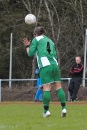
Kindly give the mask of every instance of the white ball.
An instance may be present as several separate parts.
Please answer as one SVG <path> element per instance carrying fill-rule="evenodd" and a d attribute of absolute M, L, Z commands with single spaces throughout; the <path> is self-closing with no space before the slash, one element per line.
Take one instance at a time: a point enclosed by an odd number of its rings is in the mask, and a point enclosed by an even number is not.
<path fill-rule="evenodd" d="M 33 14 L 29 14 L 27 15 L 26 15 L 25 19 L 25 23 L 28 24 L 35 24 L 36 22 L 36 18 Z"/>

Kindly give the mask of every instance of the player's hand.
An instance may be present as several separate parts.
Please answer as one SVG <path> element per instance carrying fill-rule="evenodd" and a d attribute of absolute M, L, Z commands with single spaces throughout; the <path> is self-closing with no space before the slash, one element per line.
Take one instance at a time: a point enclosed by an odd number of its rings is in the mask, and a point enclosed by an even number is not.
<path fill-rule="evenodd" d="M 24 38 L 23 41 L 22 41 L 25 46 L 30 45 L 31 41 L 27 41 L 29 40 L 26 38 Z"/>

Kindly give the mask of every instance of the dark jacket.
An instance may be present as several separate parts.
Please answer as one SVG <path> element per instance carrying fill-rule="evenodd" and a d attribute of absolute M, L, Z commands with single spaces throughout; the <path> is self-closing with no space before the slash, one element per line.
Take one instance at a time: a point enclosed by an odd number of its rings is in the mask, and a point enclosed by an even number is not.
<path fill-rule="evenodd" d="M 84 66 L 81 62 L 81 64 L 75 64 L 75 65 L 71 67 L 70 72 L 73 78 L 74 77 L 81 77 L 82 79 Z"/>

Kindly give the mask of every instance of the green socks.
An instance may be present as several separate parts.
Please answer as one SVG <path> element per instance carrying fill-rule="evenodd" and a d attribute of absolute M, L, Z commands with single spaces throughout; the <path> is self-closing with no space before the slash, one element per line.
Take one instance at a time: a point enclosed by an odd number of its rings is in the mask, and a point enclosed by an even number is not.
<path fill-rule="evenodd" d="M 50 97 L 50 91 L 44 91 L 43 98 L 44 111 L 45 114 L 49 109 Z"/>
<path fill-rule="evenodd" d="M 43 103 L 44 109 L 44 113 L 46 113 L 49 109 L 50 98 L 51 96 L 50 95 L 50 91 L 44 91 L 43 98 Z M 66 108 L 66 101 L 65 94 L 62 88 L 61 88 L 57 90 L 57 94 L 59 99 L 61 103 L 62 109 Z"/>
<path fill-rule="evenodd" d="M 61 88 L 57 90 L 57 94 L 59 99 L 61 103 L 62 109 L 66 108 L 66 101 L 65 94 L 62 88 Z"/>

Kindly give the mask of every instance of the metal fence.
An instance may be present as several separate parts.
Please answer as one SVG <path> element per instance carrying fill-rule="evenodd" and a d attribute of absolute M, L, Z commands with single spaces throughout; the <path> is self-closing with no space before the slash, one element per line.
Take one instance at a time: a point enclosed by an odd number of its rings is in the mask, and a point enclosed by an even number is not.
<path fill-rule="evenodd" d="M 18 81 L 37 81 L 37 79 L 0 79 L 0 103 L 1 101 L 1 92 L 2 82 L 6 82 L 13 81 L 17 82 Z M 70 82 L 70 80 L 71 78 L 61 78 L 61 81 L 68 81 L 68 86 Z M 70 95 L 68 90 L 68 102 L 70 99 Z M 82 80 L 87 80 L 87 78 L 86 78 Z M 11 90 L 11 87 L 10 88 Z"/>

